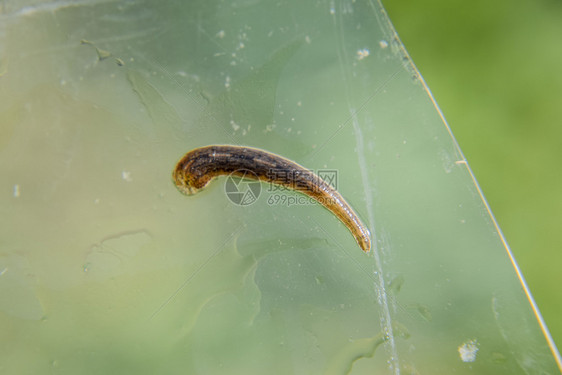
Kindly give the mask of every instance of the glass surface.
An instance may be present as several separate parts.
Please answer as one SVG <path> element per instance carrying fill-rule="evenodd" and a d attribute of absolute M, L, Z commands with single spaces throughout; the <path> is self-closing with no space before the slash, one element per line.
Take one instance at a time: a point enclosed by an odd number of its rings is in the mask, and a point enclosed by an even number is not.
<path fill-rule="evenodd" d="M 430 94 L 401 45 L 378 2 L 361 1 L 15 1 L 0 2 L 0 288 L 1 369 L 3 373 L 112 374 L 226 374 L 278 373 L 283 374 L 557 374 L 559 357 L 537 315 L 501 235 L 465 161 Z M 262 148 L 293 160 L 317 172 L 331 172 L 332 182 L 370 228 L 374 246 L 369 254 L 363 254 L 344 225 L 323 208 L 294 193 L 262 184 L 258 199 L 237 206 L 225 192 L 224 176 L 191 198 L 178 193 L 171 180 L 172 167 L 186 151 L 209 144 L 236 144 Z M 248 182 L 235 180 L 243 193 Z"/>

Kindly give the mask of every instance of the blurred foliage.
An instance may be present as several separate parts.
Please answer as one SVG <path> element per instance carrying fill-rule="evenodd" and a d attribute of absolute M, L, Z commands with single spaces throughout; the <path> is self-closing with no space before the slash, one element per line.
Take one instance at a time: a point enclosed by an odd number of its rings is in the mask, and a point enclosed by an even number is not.
<path fill-rule="evenodd" d="M 429 0 L 421 2 L 385 0 L 384 5 L 403 42 L 434 95 L 475 174 L 519 264 L 557 345 L 562 347 L 562 297 L 561 286 L 562 244 L 562 175 L 559 163 L 562 158 L 560 143 L 562 138 L 562 76 L 559 71 L 562 64 L 562 2 L 557 0 L 527 1 L 496 1 Z"/>

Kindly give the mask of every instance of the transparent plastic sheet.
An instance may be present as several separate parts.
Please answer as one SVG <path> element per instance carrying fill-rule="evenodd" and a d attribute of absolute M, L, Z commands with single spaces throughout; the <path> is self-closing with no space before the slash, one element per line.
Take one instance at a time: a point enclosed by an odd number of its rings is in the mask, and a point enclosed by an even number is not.
<path fill-rule="evenodd" d="M 475 373 L 480 374 L 557 374 L 557 351 L 547 340 L 501 236 L 464 159 L 427 90 L 395 35 L 379 3 L 364 1 L 93 1 L 2 1 L 0 9 L 0 284 L 1 369 L 3 373 L 142 373 L 419 374 Z M 327 211 L 293 193 L 263 185 L 255 203 L 236 206 L 225 193 L 224 177 L 194 197 L 182 196 L 169 179 L 175 163 L 187 150 L 209 144 L 242 144 L 273 151 L 314 170 L 332 172 L 338 189 L 370 227 L 375 245 L 370 254 L 363 254 L 345 227 Z"/>

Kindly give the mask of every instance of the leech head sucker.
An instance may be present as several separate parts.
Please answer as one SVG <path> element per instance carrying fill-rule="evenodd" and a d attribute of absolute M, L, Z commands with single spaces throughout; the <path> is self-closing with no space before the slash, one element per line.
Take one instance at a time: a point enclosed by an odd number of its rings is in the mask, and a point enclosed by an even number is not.
<path fill-rule="evenodd" d="M 192 174 L 191 167 L 192 162 L 188 158 L 189 152 L 179 161 L 173 171 L 172 176 L 173 181 L 180 192 L 187 195 L 192 195 L 198 192 L 200 188 L 197 185 L 196 177 Z"/>
<path fill-rule="evenodd" d="M 369 231 L 365 228 L 363 233 L 362 234 L 357 240 L 358 243 L 361 248 L 365 253 L 369 253 L 369 252 L 371 248 L 371 242 L 370 235 Z"/>
<path fill-rule="evenodd" d="M 214 177 L 206 171 L 195 166 L 194 152 L 188 152 L 177 164 L 172 174 L 172 179 L 179 191 L 187 195 L 191 195 L 195 194 L 206 186 L 211 180 Z"/>
<path fill-rule="evenodd" d="M 366 253 L 368 253 L 370 250 L 371 246 L 371 242 L 369 237 L 363 237 L 361 242 L 359 244 L 362 250 Z"/>
<path fill-rule="evenodd" d="M 199 189 L 195 188 L 192 183 L 190 176 L 183 171 L 179 166 L 174 169 L 174 171 L 172 175 L 173 181 L 180 192 L 187 195 L 192 195 L 196 193 Z"/>

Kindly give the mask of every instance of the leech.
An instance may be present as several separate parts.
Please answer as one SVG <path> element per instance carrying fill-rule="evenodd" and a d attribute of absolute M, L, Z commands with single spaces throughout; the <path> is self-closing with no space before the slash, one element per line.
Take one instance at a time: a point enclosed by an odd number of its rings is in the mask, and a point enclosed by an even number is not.
<path fill-rule="evenodd" d="M 172 175 L 177 188 L 186 195 L 193 195 L 206 186 L 213 178 L 223 175 L 234 175 L 240 177 L 255 179 L 283 186 L 302 193 L 314 199 L 330 211 L 344 223 L 355 238 L 361 249 L 365 252 L 369 252 L 371 245 L 370 234 L 368 230 L 351 207 L 335 189 L 313 172 L 285 158 L 266 151 L 254 148 L 228 145 L 211 145 L 189 151 L 177 164 Z"/>

